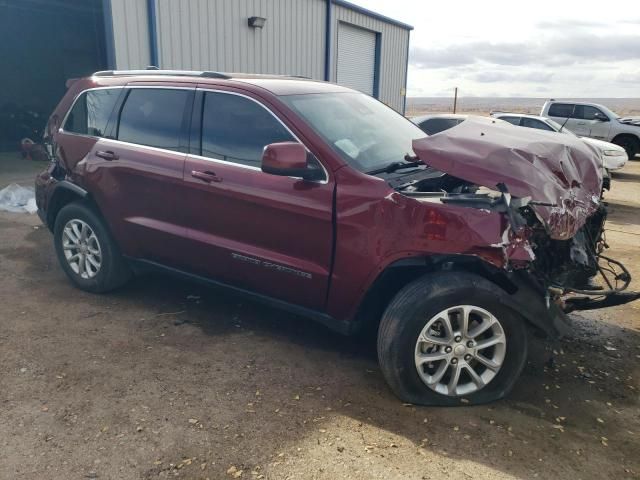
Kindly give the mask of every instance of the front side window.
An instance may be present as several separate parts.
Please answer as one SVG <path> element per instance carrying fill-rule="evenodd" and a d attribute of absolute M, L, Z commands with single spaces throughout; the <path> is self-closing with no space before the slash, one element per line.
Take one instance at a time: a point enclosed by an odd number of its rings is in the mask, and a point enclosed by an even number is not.
<path fill-rule="evenodd" d="M 272 143 L 296 141 L 285 127 L 266 109 L 254 101 L 238 95 L 214 92 L 205 93 L 202 117 L 201 155 L 208 157 L 255 167 L 260 167 L 264 147 Z"/>
<path fill-rule="evenodd" d="M 574 104 L 554 103 L 549 107 L 548 115 L 551 116 L 565 118 L 573 117 L 572 112 L 573 114 Z"/>
<path fill-rule="evenodd" d="M 524 117 L 522 119 L 522 126 L 525 127 L 549 131 L 555 131 L 550 126 L 540 120 Z"/>
<path fill-rule="evenodd" d="M 68 116 L 63 127 L 63 131 L 86 135 L 101 137 L 105 136 L 107 124 L 121 90 L 122 89 L 99 89 L 85 92 L 79 96 Z"/>
<path fill-rule="evenodd" d="M 192 92 L 188 90 L 174 89 L 142 88 L 131 89 L 121 111 L 117 136 L 117 140 L 176 151 L 181 151 L 180 140 L 182 135 L 185 107 Z"/>
<path fill-rule="evenodd" d="M 594 120 L 598 119 L 607 118 L 605 114 L 601 110 L 597 108 L 592 106 L 585 105 L 583 106 L 576 106 L 576 117 L 581 119 L 588 120 Z"/>
<path fill-rule="evenodd" d="M 361 171 L 366 172 L 387 166 L 392 163 L 404 160 L 406 154 L 413 155 L 412 140 L 426 137 L 425 133 L 415 124 L 380 102 L 363 93 L 341 93 L 304 94 L 283 96 L 279 98 L 296 112 L 349 164 Z"/>

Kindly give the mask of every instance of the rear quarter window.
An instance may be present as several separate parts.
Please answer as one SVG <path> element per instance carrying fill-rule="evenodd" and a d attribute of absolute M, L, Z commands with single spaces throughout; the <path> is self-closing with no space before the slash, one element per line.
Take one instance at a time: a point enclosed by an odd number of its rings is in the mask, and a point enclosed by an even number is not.
<path fill-rule="evenodd" d="M 520 117 L 514 116 L 503 116 L 501 117 L 497 117 L 501 120 L 503 120 L 514 125 L 519 126 L 520 122 Z"/>
<path fill-rule="evenodd" d="M 77 99 L 67 117 L 63 127 L 63 131 L 84 135 L 103 137 L 105 134 L 108 122 L 120 93 L 122 89 L 99 89 L 83 92 Z"/>
<path fill-rule="evenodd" d="M 548 113 L 549 116 L 559 117 L 566 118 L 572 116 L 574 105 L 572 104 L 559 103 L 555 103 L 550 106 Z"/>
<path fill-rule="evenodd" d="M 439 118 L 434 118 L 423 121 L 418 126 L 426 133 L 430 135 L 436 134 L 451 128 L 461 123 L 465 119 Z"/>
<path fill-rule="evenodd" d="M 531 128 L 548 131 L 554 131 L 550 126 L 540 120 L 529 118 L 524 117 L 522 120 L 522 126 L 524 127 Z"/>

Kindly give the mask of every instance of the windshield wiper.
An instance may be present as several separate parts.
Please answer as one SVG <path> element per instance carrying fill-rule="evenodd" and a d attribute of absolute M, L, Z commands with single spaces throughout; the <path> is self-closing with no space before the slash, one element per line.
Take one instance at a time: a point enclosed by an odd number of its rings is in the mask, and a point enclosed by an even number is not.
<path fill-rule="evenodd" d="M 412 168 L 426 164 L 421 160 L 417 159 L 417 157 L 412 157 L 408 155 L 405 155 L 405 162 L 394 162 L 384 167 L 366 172 L 368 174 L 373 175 L 381 173 L 392 173 L 396 171 L 401 169 Z"/>

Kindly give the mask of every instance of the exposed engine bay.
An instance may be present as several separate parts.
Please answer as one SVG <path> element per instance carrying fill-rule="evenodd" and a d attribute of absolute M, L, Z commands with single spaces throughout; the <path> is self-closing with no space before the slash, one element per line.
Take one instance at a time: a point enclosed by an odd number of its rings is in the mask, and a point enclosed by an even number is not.
<path fill-rule="evenodd" d="M 504 219 L 502 241 L 490 246 L 503 249 L 505 261 L 503 268 L 510 270 L 524 269 L 537 279 L 546 292 L 546 301 L 558 304 L 565 312 L 606 307 L 629 302 L 640 297 L 639 292 L 625 292 L 631 281 L 631 276 L 623 264 L 605 255 L 607 247 L 604 226 L 607 214 L 602 195 L 602 176 L 595 153 L 582 141 L 559 144 L 554 136 L 533 134 L 525 129 L 506 128 L 489 122 L 466 121 L 450 130 L 413 142 L 417 160 L 428 166 L 388 180 L 389 185 L 404 195 L 425 203 L 473 208 L 502 214 Z"/>
<path fill-rule="evenodd" d="M 623 293 L 630 284 L 631 276 L 622 263 L 603 254 L 607 248 L 604 227 L 607 214 L 605 204 L 601 204 L 574 236 L 566 240 L 552 239 L 531 207 L 537 204 L 529 198 L 521 199 L 509 198 L 505 186 L 501 186 L 504 191 L 492 190 L 435 170 L 406 175 L 399 181 L 391 179 L 390 184 L 404 195 L 426 202 L 462 206 L 504 213 L 509 222 L 507 235 L 514 233 L 527 239 L 531 249 L 531 262 L 525 266 L 518 262 L 510 264 L 510 268 L 527 268 L 548 290 L 550 299 L 561 303 L 565 312 L 605 307 L 625 303 L 640 297 L 638 293 Z"/>

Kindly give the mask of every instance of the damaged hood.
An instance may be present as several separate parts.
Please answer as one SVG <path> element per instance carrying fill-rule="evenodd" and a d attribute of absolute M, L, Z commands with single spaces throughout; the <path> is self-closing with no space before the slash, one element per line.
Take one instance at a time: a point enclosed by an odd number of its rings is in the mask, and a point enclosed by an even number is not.
<path fill-rule="evenodd" d="M 531 207 L 551 237 L 555 239 L 564 240 L 572 237 L 598 207 L 602 184 L 602 169 L 598 152 L 580 139 L 537 130 L 517 127 L 483 117 L 470 117 L 459 125 L 432 136 L 413 141 L 413 149 L 419 159 L 436 169 L 458 178 L 495 190 L 499 183 L 505 184 L 511 196 L 520 198 L 531 197 Z"/>

